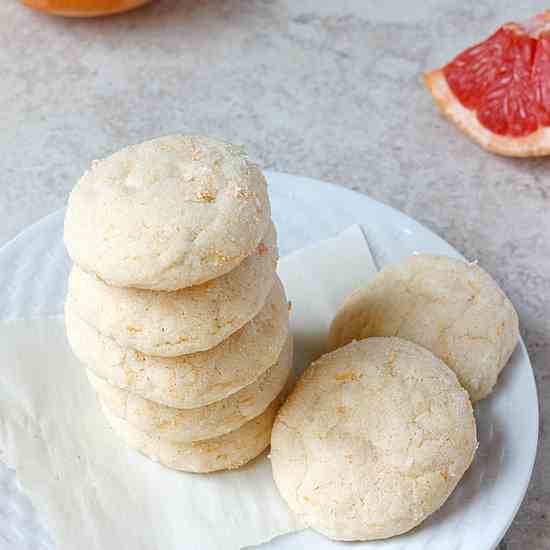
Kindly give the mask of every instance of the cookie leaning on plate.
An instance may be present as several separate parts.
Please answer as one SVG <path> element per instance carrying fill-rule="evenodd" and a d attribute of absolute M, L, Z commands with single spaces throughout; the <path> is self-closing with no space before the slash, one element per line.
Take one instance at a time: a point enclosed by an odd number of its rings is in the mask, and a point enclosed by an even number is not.
<path fill-rule="evenodd" d="M 419 255 L 412 256 L 401 263 L 384 269 L 364 288 L 353 293 L 341 307 L 332 324 L 329 337 L 329 349 L 334 349 L 353 340 L 376 336 L 397 336 L 424 346 L 441 359 L 453 370 L 474 401 L 480 400 L 489 394 L 495 385 L 499 374 L 507 363 L 519 339 L 518 317 L 513 305 L 489 274 L 476 264 L 442 256 Z"/>
<path fill-rule="evenodd" d="M 184 442 L 197 441 L 214 438 L 239 428 L 247 422 L 261 414 L 282 390 L 290 375 L 292 366 L 292 339 L 289 337 L 276 363 L 252 383 L 226 398 L 202 407 L 187 409 L 177 409 L 156 403 L 111 385 L 88 370 L 87 374 L 92 386 L 96 391 L 104 405 L 114 414 L 136 428 L 159 438 L 174 442 Z"/>
<path fill-rule="evenodd" d="M 174 357 L 162 357 L 147 355 L 132 349 L 122 347 L 111 338 L 103 335 L 77 316 L 68 302 L 65 307 L 65 321 L 68 340 L 75 354 L 84 365 L 99 377 L 118 387 L 155 402 L 177 408 L 190 408 L 201 407 L 225 398 L 253 382 L 275 363 L 280 354 L 288 335 L 288 304 L 281 281 L 276 277 L 276 282 L 260 313 L 240 329 L 212 349 L 202 352 Z"/>
<path fill-rule="evenodd" d="M 336 540 L 369 540 L 386 538 L 406 532 L 420 523 L 444 503 L 472 462 L 476 447 L 476 428 L 470 400 L 453 372 L 429 351 L 413 343 L 396 338 L 369 338 L 348 345 L 324 356 L 305 371 L 275 420 L 271 443 L 271 457 L 274 479 L 282 496 L 303 523 Z"/>
<path fill-rule="evenodd" d="M 236 267 L 254 251 L 264 236 L 269 225 L 270 209 L 265 178 L 257 167 L 247 159 L 242 148 L 206 137 L 177 135 L 163 137 L 128 147 L 100 161 L 95 161 L 73 189 L 69 199 L 65 220 L 65 242 L 71 259 L 84 270 L 97 276 L 110 285 L 165 290 L 174 290 L 198 284 L 223 275 Z"/>
<path fill-rule="evenodd" d="M 260 312 L 273 286 L 278 255 L 275 228 L 270 224 L 268 233 L 255 251 L 232 271 L 220 277 L 202 284 L 172 292 L 164 292 L 130 288 L 113 287 L 74 266 L 70 274 L 67 302 L 72 311 L 103 334 L 111 337 L 124 347 L 130 347 L 147 354 L 163 356 L 177 356 L 211 349 L 239 329 Z"/>

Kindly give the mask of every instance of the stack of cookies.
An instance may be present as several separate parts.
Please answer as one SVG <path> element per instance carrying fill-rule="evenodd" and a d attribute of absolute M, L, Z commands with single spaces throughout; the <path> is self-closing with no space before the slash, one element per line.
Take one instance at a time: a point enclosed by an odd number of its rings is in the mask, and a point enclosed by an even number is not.
<path fill-rule="evenodd" d="M 65 309 L 67 334 L 72 348 L 84 366 L 111 427 L 126 443 L 168 467 L 185 471 L 204 472 L 239 467 L 259 455 L 269 444 L 272 424 L 291 373 L 292 347 L 288 330 L 288 307 L 284 289 L 275 272 L 278 256 L 276 233 L 271 217 L 265 178 L 240 148 L 199 136 L 168 136 L 130 147 L 94 164 L 71 192 L 65 222 L 65 242 L 73 263 Z"/>

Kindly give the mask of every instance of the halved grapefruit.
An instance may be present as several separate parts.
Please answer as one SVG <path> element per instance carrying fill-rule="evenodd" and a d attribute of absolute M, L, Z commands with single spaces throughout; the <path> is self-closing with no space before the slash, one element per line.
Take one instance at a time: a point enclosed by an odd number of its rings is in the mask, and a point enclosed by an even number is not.
<path fill-rule="evenodd" d="M 483 147 L 495 153 L 508 156 L 541 156 L 550 154 L 550 10 L 521 23 L 510 23 L 501 27 L 488 39 L 466 50 L 445 66 L 424 75 L 425 83 L 441 111 L 472 139 Z"/>

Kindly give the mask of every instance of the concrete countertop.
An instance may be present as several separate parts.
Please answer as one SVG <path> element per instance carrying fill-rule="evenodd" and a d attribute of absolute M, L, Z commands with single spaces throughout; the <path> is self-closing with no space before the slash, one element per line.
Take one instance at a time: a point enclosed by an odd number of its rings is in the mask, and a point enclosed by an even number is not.
<path fill-rule="evenodd" d="M 464 48 L 484 38 L 505 21 L 523 19 L 542 9 L 538 0 L 486 0 L 367 1 L 291 0 L 157 0 L 150 6 L 127 15 L 88 21 L 66 20 L 33 13 L 11 0 L 0 4 L 0 185 L 0 245 L 35 220 L 64 205 L 71 186 L 92 160 L 130 143 L 173 132 L 205 133 L 243 144 L 264 168 L 319 178 L 349 187 L 398 208 L 434 230 L 471 259 L 477 259 L 497 278 L 516 306 L 537 379 L 542 412 L 539 453 L 529 492 L 499 550 L 550 550 L 550 435 L 544 429 L 550 418 L 550 345 L 550 159 L 516 160 L 496 157 L 477 148 L 440 117 L 420 80 L 421 72 L 440 65 Z M 43 548 L 29 543 L 9 548 Z"/>

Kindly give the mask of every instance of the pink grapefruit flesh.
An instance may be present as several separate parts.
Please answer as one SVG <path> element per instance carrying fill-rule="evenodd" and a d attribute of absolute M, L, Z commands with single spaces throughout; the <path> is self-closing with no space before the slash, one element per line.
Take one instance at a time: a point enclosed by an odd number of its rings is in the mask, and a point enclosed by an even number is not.
<path fill-rule="evenodd" d="M 550 154 L 550 10 L 521 23 L 510 23 L 502 27 L 486 40 L 464 51 L 444 67 L 425 75 L 425 82 L 442 112 L 475 141 L 487 149 L 500 154 L 512 156 L 536 156 Z"/>

